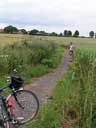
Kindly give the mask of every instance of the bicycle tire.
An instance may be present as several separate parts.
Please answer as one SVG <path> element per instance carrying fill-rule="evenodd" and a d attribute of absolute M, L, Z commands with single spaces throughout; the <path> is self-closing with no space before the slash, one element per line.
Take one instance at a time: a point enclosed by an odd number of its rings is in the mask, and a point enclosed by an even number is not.
<path fill-rule="evenodd" d="M 15 108 L 15 116 L 19 123 L 20 124 L 24 124 L 35 118 L 38 112 L 39 108 L 39 101 L 37 97 L 32 91 L 26 90 L 17 90 L 15 96 L 16 94 L 16 99 L 15 99 L 14 95 L 12 96 L 14 108 Z M 17 99 L 17 102 L 16 100 Z M 21 118 L 23 119 L 20 119 Z"/>
<path fill-rule="evenodd" d="M 73 51 L 69 51 L 69 55 L 72 56 L 73 56 Z"/>
<path fill-rule="evenodd" d="M 10 125 L 10 124 L 7 120 L 4 125 L 4 128 L 11 128 Z"/>
<path fill-rule="evenodd" d="M 6 128 L 4 127 L 4 123 L 3 119 L 0 119 L 0 128 Z"/>
<path fill-rule="evenodd" d="M 1 105 L 1 110 L 0 110 L 0 128 L 10 128 L 10 124 L 9 124 L 8 117 L 7 117 L 7 111 L 5 110 L 5 107 L 3 105 Z M 6 118 L 5 117 L 6 117 Z M 7 118 L 7 119 L 6 119 Z"/>
<path fill-rule="evenodd" d="M 8 121 L 6 121 L 0 120 L 0 128 L 10 128 L 10 125 Z"/>

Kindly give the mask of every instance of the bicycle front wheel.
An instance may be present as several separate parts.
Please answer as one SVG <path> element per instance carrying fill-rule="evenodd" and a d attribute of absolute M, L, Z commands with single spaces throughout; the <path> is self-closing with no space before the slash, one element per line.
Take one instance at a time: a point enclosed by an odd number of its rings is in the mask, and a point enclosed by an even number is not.
<path fill-rule="evenodd" d="M 8 121 L 6 121 L 6 122 L 0 119 L 0 128 L 10 128 L 10 125 Z"/>
<path fill-rule="evenodd" d="M 32 91 L 24 90 L 18 90 L 15 95 L 15 97 L 13 94 L 13 103 L 15 110 L 15 116 L 18 121 L 19 119 L 19 123 L 22 124 L 23 124 L 33 119 L 34 119 L 38 112 L 39 108 L 39 102 L 37 97 Z"/>

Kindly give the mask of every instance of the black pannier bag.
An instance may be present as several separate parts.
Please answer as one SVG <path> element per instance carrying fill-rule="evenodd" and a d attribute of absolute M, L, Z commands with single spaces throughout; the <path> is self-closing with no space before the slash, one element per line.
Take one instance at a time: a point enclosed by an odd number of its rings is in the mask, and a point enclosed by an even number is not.
<path fill-rule="evenodd" d="M 13 76 L 15 75 L 11 76 L 11 83 L 10 88 L 12 89 L 13 88 L 17 90 L 21 88 L 23 86 L 24 80 L 19 76 L 17 75 Z"/>

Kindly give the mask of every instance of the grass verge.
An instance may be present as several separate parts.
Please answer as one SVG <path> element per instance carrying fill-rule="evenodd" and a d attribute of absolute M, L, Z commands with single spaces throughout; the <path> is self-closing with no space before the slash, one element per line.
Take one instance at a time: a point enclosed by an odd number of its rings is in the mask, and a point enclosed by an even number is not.
<path fill-rule="evenodd" d="M 43 105 L 40 110 L 39 114 L 36 120 L 33 122 L 27 125 L 27 128 L 38 128 L 36 127 L 43 128 L 65 128 L 70 125 L 71 127 L 69 128 L 77 128 L 78 121 L 79 109 L 79 91 L 79 86 L 77 86 L 78 82 L 77 81 L 72 79 L 73 69 L 72 69 L 74 64 L 73 64 L 69 66 L 71 67 L 70 68 L 65 76 L 60 80 L 59 81 L 56 87 L 52 96 L 50 98 L 49 96 L 48 104 Z"/>

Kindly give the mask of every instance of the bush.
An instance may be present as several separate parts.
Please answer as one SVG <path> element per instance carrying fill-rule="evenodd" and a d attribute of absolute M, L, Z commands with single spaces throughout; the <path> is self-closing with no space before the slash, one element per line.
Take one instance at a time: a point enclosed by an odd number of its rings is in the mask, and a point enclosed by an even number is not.
<path fill-rule="evenodd" d="M 49 66 L 47 67 L 52 67 L 53 63 L 54 62 L 50 59 L 43 59 L 42 62 L 42 64 Z"/>
<path fill-rule="evenodd" d="M 29 41 L 25 41 L 22 43 L 17 43 L 5 46 L 1 49 L 0 54 L 2 56 L 6 56 L 7 54 L 7 57 L 2 57 L 2 59 L 0 59 L 0 73 L 4 75 L 7 74 L 9 74 L 15 68 L 20 72 L 24 74 L 24 78 L 26 79 L 27 82 L 31 77 L 34 77 L 42 75 L 50 71 L 51 68 L 55 67 L 59 64 L 62 54 L 62 48 L 60 48 L 56 45 L 55 44 L 50 42 L 46 43 L 42 41 L 38 41 L 34 43 L 34 42 Z"/>
<path fill-rule="evenodd" d="M 30 65 L 35 64 L 33 65 L 40 64 L 43 59 L 47 59 L 51 57 L 54 53 L 55 47 L 53 43 L 45 44 L 41 42 L 37 43 L 26 42 L 25 44 L 25 42 L 22 44 L 17 45 L 19 44 L 17 44 L 9 45 L 5 47 L 4 48 L 1 52 L 1 55 L 6 56 L 4 55 L 8 55 L 8 58 L 6 59 L 2 58 L 2 62 L 0 62 L 1 68 L 1 73 L 2 71 L 3 73 L 5 66 L 7 70 L 8 67 L 8 72 L 12 71 L 12 69 L 22 67 L 27 64 Z M 5 65 L 1 65 L 4 63 L 6 63 Z"/>

